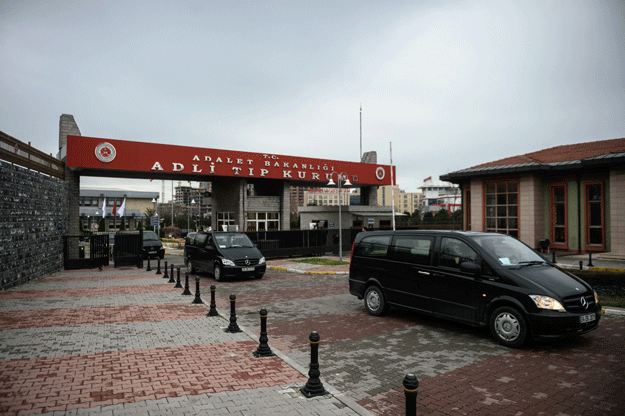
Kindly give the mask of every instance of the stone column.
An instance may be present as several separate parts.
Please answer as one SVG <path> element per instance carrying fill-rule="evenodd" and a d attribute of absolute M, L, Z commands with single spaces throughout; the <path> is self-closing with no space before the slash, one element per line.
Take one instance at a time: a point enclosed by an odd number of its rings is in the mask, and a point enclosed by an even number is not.
<path fill-rule="evenodd" d="M 80 175 L 65 167 L 65 179 L 69 186 L 69 199 L 67 205 L 69 209 L 68 220 L 68 235 L 78 235 L 80 231 L 79 222 L 80 224 L 79 209 L 80 183 Z M 72 115 L 64 114 L 60 116 L 59 131 L 59 151 L 67 145 L 67 135 L 81 136 L 81 133 Z"/>
<path fill-rule="evenodd" d="M 283 181 L 283 185 L 281 199 L 280 214 L 281 230 L 290 230 L 290 216 L 291 210 L 290 185 L 290 181 Z"/>
<path fill-rule="evenodd" d="M 247 186 L 247 180 L 240 178 L 231 178 L 221 177 L 216 178 L 212 181 L 213 187 L 213 197 L 212 228 L 217 231 L 217 216 L 219 212 L 233 212 L 235 217 L 235 224 L 238 225 L 239 231 L 245 231 L 245 202 L 247 198 L 246 190 Z"/>

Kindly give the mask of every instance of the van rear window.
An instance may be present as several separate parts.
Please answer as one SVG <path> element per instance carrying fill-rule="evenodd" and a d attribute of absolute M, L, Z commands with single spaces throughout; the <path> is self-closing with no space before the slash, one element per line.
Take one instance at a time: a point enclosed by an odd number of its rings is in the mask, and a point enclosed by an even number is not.
<path fill-rule="evenodd" d="M 355 248 L 354 255 L 363 257 L 386 258 L 390 242 L 391 236 L 388 236 L 372 236 L 364 237 L 360 242 Z"/>

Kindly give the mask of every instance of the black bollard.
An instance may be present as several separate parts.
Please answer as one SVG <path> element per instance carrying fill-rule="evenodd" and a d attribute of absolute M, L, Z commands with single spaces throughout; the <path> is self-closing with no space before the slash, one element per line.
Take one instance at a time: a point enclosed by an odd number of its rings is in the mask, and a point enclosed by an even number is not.
<path fill-rule="evenodd" d="M 210 309 L 208 313 L 207 314 L 208 317 L 215 316 L 219 316 L 218 312 L 216 308 L 215 297 L 216 286 L 211 284 L 210 288 L 211 292 L 211 296 Z"/>
<path fill-rule="evenodd" d="M 150 258 L 148 255 L 147 260 L 147 266 L 146 271 L 152 271 L 150 263 Z"/>
<path fill-rule="evenodd" d="M 235 310 L 235 306 L 236 296 L 233 294 L 230 295 L 231 308 L 230 321 L 229 325 L 226 329 L 225 331 L 228 332 L 233 333 L 242 332 L 237 323 L 236 313 Z"/>
<path fill-rule="evenodd" d="M 583 261 L 580 260 L 579 263 L 579 270 L 582 270 L 583 268 Z"/>
<path fill-rule="evenodd" d="M 166 261 L 163 263 L 165 264 L 164 267 L 164 272 L 165 272 L 163 276 L 163 278 L 169 278 L 168 271 L 168 262 Z"/>
<path fill-rule="evenodd" d="M 313 331 L 309 337 L 311 348 L 311 360 L 309 373 L 309 379 L 304 387 L 299 390 L 308 398 L 319 396 L 322 396 L 329 393 L 324 388 L 322 383 L 319 377 L 320 375 L 318 359 L 318 351 L 320 338 L 317 332 Z"/>
<path fill-rule="evenodd" d="M 274 356 L 274 354 L 271 350 L 268 344 L 267 330 L 266 326 L 267 316 L 267 310 L 263 308 L 260 310 L 261 328 L 260 332 L 259 345 L 256 351 L 253 352 L 253 355 L 258 358 L 259 357 L 267 357 Z"/>
<path fill-rule="evenodd" d="M 155 274 L 158 275 L 162 274 L 160 264 L 160 258 L 157 258 L 158 263 L 157 270 Z"/>
<path fill-rule="evenodd" d="M 556 254 L 554 249 L 552 252 L 552 263 L 554 264 L 558 263 L 556 261 Z"/>
<path fill-rule="evenodd" d="M 419 384 L 418 380 L 414 374 L 407 374 L 403 381 L 404 391 L 405 397 L 406 407 L 405 416 L 417 416 L 417 389 Z"/>
<path fill-rule="evenodd" d="M 177 275 L 176 286 L 175 284 L 174 288 L 181 288 L 183 287 L 181 283 L 181 278 L 180 274 L 181 268 L 179 267 L 177 267 Z"/>
<path fill-rule="evenodd" d="M 199 276 L 196 276 L 195 281 L 196 279 L 196 290 L 195 297 L 192 303 L 193 304 L 203 304 L 203 302 L 200 295 L 200 280 Z"/>
<path fill-rule="evenodd" d="M 594 267 L 594 266 L 592 262 L 592 254 L 593 253 L 589 252 L 589 256 L 588 267 L 591 268 L 589 267 Z"/>
<path fill-rule="evenodd" d="M 170 274 L 168 283 L 175 283 L 174 270 L 174 266 L 175 265 L 171 264 L 171 272 Z"/>
<path fill-rule="evenodd" d="M 189 288 L 189 276 L 188 272 L 185 272 L 185 286 L 182 295 L 192 295 Z"/>

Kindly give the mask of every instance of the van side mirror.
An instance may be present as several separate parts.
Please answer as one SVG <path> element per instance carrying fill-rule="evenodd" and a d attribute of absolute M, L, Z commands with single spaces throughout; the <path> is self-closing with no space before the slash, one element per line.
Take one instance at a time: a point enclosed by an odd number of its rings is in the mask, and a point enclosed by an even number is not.
<path fill-rule="evenodd" d="M 462 262 L 459 267 L 461 272 L 472 274 L 478 277 L 481 275 L 481 267 L 475 263 L 473 262 Z"/>

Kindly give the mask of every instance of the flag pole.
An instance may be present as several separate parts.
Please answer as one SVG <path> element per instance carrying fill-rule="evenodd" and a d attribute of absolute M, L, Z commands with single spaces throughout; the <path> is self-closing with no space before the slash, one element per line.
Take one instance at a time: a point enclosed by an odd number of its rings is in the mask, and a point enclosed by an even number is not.
<path fill-rule="evenodd" d="M 394 195 L 394 183 L 393 172 L 392 151 L 392 142 L 389 142 L 390 150 L 390 159 L 391 181 L 391 190 L 392 212 L 392 225 L 394 232 L 396 228 L 395 223 L 395 216 Z"/>

